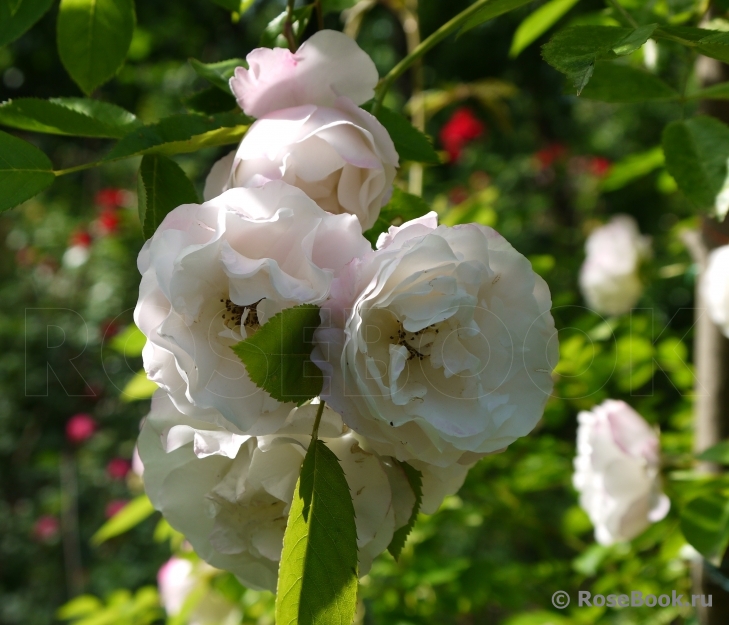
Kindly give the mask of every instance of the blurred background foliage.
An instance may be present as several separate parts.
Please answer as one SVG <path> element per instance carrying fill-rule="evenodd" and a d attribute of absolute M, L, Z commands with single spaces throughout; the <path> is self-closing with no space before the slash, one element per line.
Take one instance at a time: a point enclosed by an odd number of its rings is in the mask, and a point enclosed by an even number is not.
<path fill-rule="evenodd" d="M 624 399 L 662 430 L 666 469 L 678 476 L 691 466 L 693 267 L 679 235 L 696 217 L 664 168 L 659 146 L 662 127 L 682 114 L 677 103 L 613 105 L 565 95 L 564 78 L 539 57 L 543 34 L 514 57 L 512 42 L 517 26 L 541 4 L 537 1 L 447 41 L 424 59 L 422 92 L 413 99 L 413 80 L 408 72 L 388 96 L 388 105 L 408 113 L 420 112 L 444 163 L 424 169 L 423 195 L 447 224 L 474 221 L 497 228 L 530 261 L 551 287 L 562 349 L 555 392 L 538 429 L 503 452 L 483 459 L 437 514 L 420 518 L 399 562 L 384 553 L 362 582 L 359 619 L 365 624 L 392 625 L 504 623 L 508 625 L 693 622 L 691 612 L 674 608 L 608 610 L 604 608 L 554 610 L 550 598 L 556 590 L 602 593 L 688 591 L 691 552 L 680 533 L 676 510 L 629 545 L 598 547 L 571 485 L 577 412 L 610 397 Z M 61 178 L 51 189 L 0 219 L 0 623 L 31 625 L 62 621 L 86 625 L 164 622 L 156 590 L 156 572 L 174 551 L 193 561 L 181 538 L 143 504 L 141 479 L 131 468 L 136 434 L 148 405 L 148 387 L 140 376 L 142 347 L 131 323 L 139 279 L 135 259 L 143 243 L 136 208 L 136 158 Z M 147 123 L 185 110 L 184 99 L 206 87 L 186 61 L 189 56 L 207 62 L 245 56 L 285 5 L 279 0 L 244 1 L 245 13 L 231 15 L 224 1 L 137 2 L 137 23 L 127 61 L 116 78 L 95 92 L 94 97 L 121 105 Z M 615 213 L 630 213 L 653 239 L 654 254 L 646 273 L 647 289 L 637 309 L 622 318 L 606 319 L 586 309 L 576 287 L 586 233 Z M 0 48 L 0 99 L 81 95 L 61 65 L 55 46 L 56 3 L 38 24 L 17 41 Z M 348 21 L 383 76 L 406 53 L 407 39 L 401 22 L 403 6 L 418 13 L 423 37 L 468 5 L 467 0 L 360 1 Z M 202 578 L 201 585 L 239 606 L 242 623 L 272 624 L 272 595 L 244 589 L 229 574 L 213 573 Z M 18 132 L 63 168 L 100 157 L 109 142 Z M 667 44 L 650 60 L 641 49 L 629 59 L 675 84 L 681 79 L 680 53 Z M 584 0 L 567 6 L 558 24 L 616 24 L 600 1 Z M 207 169 L 227 150 L 217 148 L 175 158 L 201 191 Z M 660 11 L 679 20 L 694 3 L 623 1 L 634 9 Z M 138 508 L 106 541 L 91 536 L 132 499 Z M 693 483 L 674 480 L 666 486 L 674 503 L 686 497 Z M 343 17 L 337 11 L 326 16 L 327 27 L 342 29 Z M 404 168 L 399 181 L 405 189 L 416 173 Z M 186 623 L 194 602 L 169 622 Z"/>

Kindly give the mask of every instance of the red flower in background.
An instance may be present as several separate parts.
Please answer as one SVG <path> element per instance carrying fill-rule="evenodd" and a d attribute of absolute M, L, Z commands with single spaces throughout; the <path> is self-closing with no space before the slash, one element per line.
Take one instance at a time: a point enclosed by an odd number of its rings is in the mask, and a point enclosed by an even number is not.
<path fill-rule="evenodd" d="M 541 169 L 545 169 L 553 165 L 557 161 L 562 160 L 567 154 L 567 147 L 559 143 L 551 143 L 546 147 L 536 152 L 535 156 L 539 164 Z"/>
<path fill-rule="evenodd" d="M 588 167 L 591 174 L 597 177 L 603 177 L 608 174 L 611 167 L 611 162 L 607 159 L 603 157 L 592 157 L 589 162 L 589 166 Z"/>
<path fill-rule="evenodd" d="M 71 417 L 66 424 L 66 436 L 69 441 L 74 444 L 79 444 L 90 438 L 95 432 L 97 427 L 96 422 L 90 415 L 84 413 L 80 413 Z"/>
<path fill-rule="evenodd" d="M 129 471 L 131 470 L 131 465 L 130 461 L 122 458 L 114 458 L 107 464 L 107 473 L 112 479 L 119 480 L 124 479 Z"/>
<path fill-rule="evenodd" d="M 464 147 L 470 142 L 480 137 L 484 132 L 486 127 L 484 123 L 474 116 L 470 109 L 462 107 L 456 110 L 448 121 L 441 129 L 439 137 L 441 142 L 448 153 L 451 161 L 455 161 L 459 158 Z"/>
<path fill-rule="evenodd" d="M 32 534 L 35 539 L 42 542 L 47 542 L 55 538 L 59 534 L 60 528 L 60 523 L 56 517 L 49 515 L 45 515 L 38 518 L 35 523 L 32 530 Z"/>
<path fill-rule="evenodd" d="M 86 231 L 82 230 L 76 230 L 71 236 L 69 242 L 69 247 L 76 246 L 89 247 L 92 242 L 92 238 L 91 234 Z"/>
<path fill-rule="evenodd" d="M 116 209 L 125 204 L 125 192 L 123 189 L 109 188 L 105 188 L 96 193 L 95 198 L 95 204 L 105 209 Z"/>
<path fill-rule="evenodd" d="M 105 512 L 105 518 L 109 519 L 114 516 L 129 503 L 125 500 L 113 500 L 106 505 Z"/>
<path fill-rule="evenodd" d="M 117 232 L 120 220 L 114 209 L 106 208 L 101 211 L 101 212 L 96 221 L 96 229 L 101 236 L 110 235 Z"/>

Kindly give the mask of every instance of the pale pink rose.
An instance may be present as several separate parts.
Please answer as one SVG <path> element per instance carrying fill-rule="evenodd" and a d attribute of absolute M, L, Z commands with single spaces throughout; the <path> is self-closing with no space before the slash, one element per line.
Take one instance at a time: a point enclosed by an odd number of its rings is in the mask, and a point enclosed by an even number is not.
<path fill-rule="evenodd" d="M 725 245 L 714 250 L 710 253 L 707 267 L 701 280 L 701 286 L 702 296 L 710 317 L 721 330 L 725 336 L 729 337 L 729 245 Z"/>
<path fill-rule="evenodd" d="M 642 417 L 623 401 L 607 400 L 590 411 L 580 412 L 578 416 L 577 455 L 574 461 L 575 471 L 573 478 L 574 487 L 580 492 L 580 503 L 595 527 L 596 541 L 606 545 L 634 538 L 651 524 L 664 518 L 670 507 L 670 500 L 661 492 L 660 475 L 660 450 L 657 430 L 651 427 Z"/>
<path fill-rule="evenodd" d="M 545 282 L 533 271 L 528 260 L 511 247 L 495 230 L 475 224 L 452 227 L 438 226 L 435 212 L 391 229 L 378 239 L 378 249 L 350 263 L 333 285 L 331 298 L 322 306 L 322 326 L 316 331 L 313 359 L 326 374 L 322 396 L 378 453 L 406 461 L 417 460 L 446 468 L 457 462 L 467 466 L 484 454 L 500 450 L 531 431 L 538 422 L 553 387 L 551 373 L 558 359 L 557 337 L 550 311 L 550 294 Z"/>

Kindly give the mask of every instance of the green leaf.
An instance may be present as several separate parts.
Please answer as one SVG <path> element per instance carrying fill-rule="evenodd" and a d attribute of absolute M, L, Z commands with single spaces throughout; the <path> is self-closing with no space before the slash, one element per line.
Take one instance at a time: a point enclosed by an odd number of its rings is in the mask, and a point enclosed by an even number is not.
<path fill-rule="evenodd" d="M 671 40 L 693 48 L 698 52 L 706 56 L 717 59 L 724 62 L 729 63 L 729 32 L 702 29 L 693 27 L 681 26 L 663 26 L 655 32 L 656 37 Z"/>
<path fill-rule="evenodd" d="M 417 129 L 403 116 L 381 105 L 375 116 L 387 131 L 392 139 L 401 161 L 413 161 L 436 165 L 440 163 L 440 159 L 431 142 L 426 135 Z M 368 103 L 361 108 L 371 113 L 371 103 Z"/>
<path fill-rule="evenodd" d="M 699 116 L 688 120 L 671 122 L 663 131 L 663 149 L 665 154 L 667 169 L 676 181 L 680 190 L 700 208 L 710 208 L 714 206 L 717 194 L 723 189 L 727 175 L 727 160 L 729 156 L 729 127 L 714 118 L 703 116 Z"/>
<path fill-rule="evenodd" d="M 724 441 L 706 450 L 697 456 L 697 459 L 704 461 L 729 465 L 729 441 Z"/>
<path fill-rule="evenodd" d="M 304 304 L 281 311 L 271 318 L 252 336 L 231 347 L 244 364 L 251 379 L 256 385 L 270 394 L 273 398 L 283 402 L 302 401 L 316 397 L 321 391 L 323 380 L 322 372 L 310 361 L 313 333 L 320 324 L 319 308 L 311 304 Z"/>
<path fill-rule="evenodd" d="M 132 39 L 135 23 L 134 0 L 61 0 L 57 24 L 58 48 L 62 63 L 72 78 L 86 94 L 90 94 L 93 90 L 113 77 L 119 70 L 123 64 Z"/>
<path fill-rule="evenodd" d="M 356 611 L 357 593 L 357 540 L 353 504 L 344 473 L 335 454 L 321 440 L 313 439 L 303 462 L 300 477 L 296 487 L 284 537 L 276 600 L 275 621 L 280 625 L 351 625 Z"/>
<path fill-rule="evenodd" d="M 396 530 L 390 543 L 388 549 L 392 556 L 397 560 L 414 525 L 422 503 L 422 473 L 418 470 L 406 463 L 395 460 L 395 463 L 404 471 L 415 496 L 415 502 L 409 519 L 406 525 Z"/>
<path fill-rule="evenodd" d="M 324 14 L 343 11 L 352 7 L 357 3 L 357 0 L 321 0 L 321 4 L 322 10 Z"/>
<path fill-rule="evenodd" d="M 648 101 L 679 99 L 680 95 L 666 83 L 653 74 L 644 71 L 624 64 L 604 62 L 599 62 L 594 65 L 594 72 L 589 83 L 582 92 L 581 96 L 588 99 L 614 103 L 630 103 Z"/>
<path fill-rule="evenodd" d="M 237 106 L 236 100 L 232 95 L 225 93 L 217 87 L 212 86 L 195 93 L 182 99 L 184 106 L 192 112 L 209 115 L 234 111 Z"/>
<path fill-rule="evenodd" d="M 619 56 L 625 56 L 631 54 L 642 47 L 653 34 L 659 25 L 654 23 L 638 27 L 616 44 L 613 48 L 613 52 Z"/>
<path fill-rule="evenodd" d="M 261 47 L 287 47 L 288 43 L 283 33 L 284 28 L 288 14 L 285 10 L 275 18 L 267 25 L 262 34 L 260 40 Z M 314 4 L 308 4 L 293 11 L 292 30 L 295 41 L 299 44 L 311 17 Z"/>
<path fill-rule="evenodd" d="M 708 99 L 725 100 L 729 99 L 729 82 L 720 83 L 700 90 L 688 95 L 687 99 Z"/>
<path fill-rule="evenodd" d="M 235 58 L 212 63 L 203 63 L 191 57 L 188 61 L 196 74 L 227 94 L 231 94 L 229 83 L 230 78 L 232 77 L 236 68 L 240 66 L 247 67 L 246 60 Z"/>
<path fill-rule="evenodd" d="M 110 348 L 127 357 L 134 357 L 141 356 L 144 347 L 146 343 L 146 337 L 133 322 L 122 331 L 112 337 L 109 343 Z"/>
<path fill-rule="evenodd" d="M 512 58 L 517 57 L 521 52 L 538 38 L 551 27 L 576 4 L 580 0 L 551 0 L 540 7 L 526 18 L 519 26 L 516 31 L 513 38 L 509 55 Z"/>
<path fill-rule="evenodd" d="M 0 125 L 36 132 L 65 135 L 101 138 L 121 138 L 131 130 L 141 125 L 133 114 L 115 105 L 96 100 L 77 98 L 54 98 L 47 100 L 32 98 L 20 98 L 0 104 Z"/>
<path fill-rule="evenodd" d="M 492 0 L 468 19 L 461 28 L 457 36 L 459 36 L 475 27 L 503 14 L 509 12 L 532 2 L 534 0 Z"/>
<path fill-rule="evenodd" d="M 232 12 L 239 12 L 241 5 L 241 0 L 212 0 L 215 4 L 219 6 Z"/>
<path fill-rule="evenodd" d="M 154 507 L 149 499 L 146 495 L 141 495 L 127 503 L 124 507 L 101 526 L 90 539 L 91 544 L 97 546 L 110 539 L 129 531 L 147 518 L 155 511 Z"/>
<path fill-rule="evenodd" d="M 724 552 L 729 542 L 729 499 L 725 494 L 714 492 L 702 495 L 690 501 L 682 511 L 680 524 L 682 533 L 688 542 L 698 551 L 708 559 Z"/>
<path fill-rule="evenodd" d="M 46 13 L 54 0 L 0 0 L 0 46 L 3 46 L 15 40 L 21 36 L 28 30 Z"/>
<path fill-rule="evenodd" d="M 0 212 L 16 206 L 29 199 L 47 187 L 51 185 L 55 178 L 52 169 L 52 164 L 45 154 L 30 144 L 4 132 L 0 131 Z"/>
<path fill-rule="evenodd" d="M 142 183 L 141 187 L 143 191 L 139 199 L 139 216 L 145 238 L 151 238 L 166 215 L 175 208 L 183 204 L 195 204 L 200 201 L 192 183 L 177 163 L 165 156 L 157 154 L 152 154 L 143 156 L 139 172 Z"/>
<path fill-rule="evenodd" d="M 381 210 L 378 218 L 374 225 L 365 233 L 365 237 L 369 240 L 372 245 L 375 245 L 380 234 L 385 233 L 395 220 L 399 224 L 424 215 L 430 211 L 431 207 L 421 198 L 406 192 L 395 186 L 390 201 Z"/>
<path fill-rule="evenodd" d="M 60 607 L 57 611 L 57 618 L 64 620 L 69 620 L 85 616 L 98 611 L 104 606 L 99 599 L 92 595 L 82 595 L 72 599 Z"/>
<path fill-rule="evenodd" d="M 634 180 L 644 176 L 665 164 L 665 159 L 661 145 L 644 152 L 630 155 L 612 165 L 607 175 L 601 182 L 600 187 L 602 191 L 613 191 L 622 188 Z"/>
<path fill-rule="evenodd" d="M 134 401 L 150 399 L 159 386 L 148 378 L 146 372 L 142 369 L 133 376 L 127 383 L 121 392 L 120 399 L 126 403 Z"/>

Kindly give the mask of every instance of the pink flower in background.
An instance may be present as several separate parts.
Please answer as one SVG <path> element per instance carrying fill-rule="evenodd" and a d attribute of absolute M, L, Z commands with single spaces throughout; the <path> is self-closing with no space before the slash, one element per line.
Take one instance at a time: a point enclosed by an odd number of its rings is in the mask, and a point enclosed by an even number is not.
<path fill-rule="evenodd" d="M 541 169 L 545 169 L 552 166 L 557 161 L 564 159 L 568 152 L 567 147 L 559 143 L 552 143 L 535 153 L 535 157 Z"/>
<path fill-rule="evenodd" d="M 68 441 L 74 444 L 79 444 L 89 439 L 95 432 L 97 428 L 96 422 L 89 414 L 79 413 L 70 418 L 66 425 L 66 436 Z"/>
<path fill-rule="evenodd" d="M 105 508 L 105 518 L 110 519 L 123 509 L 127 505 L 128 501 L 124 500 L 114 500 L 109 502 Z"/>
<path fill-rule="evenodd" d="M 441 142 L 448 153 L 451 161 L 458 161 L 462 151 L 468 143 L 480 137 L 485 131 L 485 124 L 475 117 L 470 109 L 463 107 L 456 110 L 449 120 L 442 128 L 439 135 Z"/>
<path fill-rule="evenodd" d="M 95 204 L 106 209 L 113 209 L 121 207 L 126 203 L 126 193 L 123 189 L 113 188 L 105 188 L 96 193 L 95 198 Z"/>
<path fill-rule="evenodd" d="M 47 515 L 43 515 L 37 519 L 33 527 L 32 534 L 35 539 L 42 542 L 47 542 L 57 537 L 60 530 L 60 524 L 58 520 L 55 516 Z"/>
<path fill-rule="evenodd" d="M 113 458 L 107 465 L 107 473 L 112 479 L 119 480 L 124 479 L 129 471 L 131 470 L 131 461 L 121 458 Z"/>

